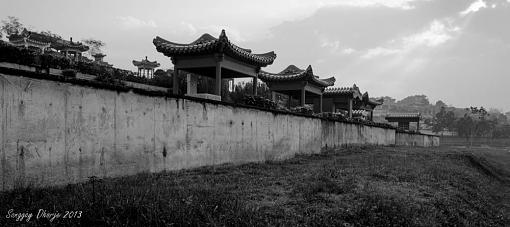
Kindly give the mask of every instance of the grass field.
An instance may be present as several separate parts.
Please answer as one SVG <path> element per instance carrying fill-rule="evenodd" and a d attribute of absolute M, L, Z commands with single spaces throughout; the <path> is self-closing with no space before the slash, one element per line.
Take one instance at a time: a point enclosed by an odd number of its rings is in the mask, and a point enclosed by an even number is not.
<path fill-rule="evenodd" d="M 510 226 L 510 150 L 501 148 L 452 148 L 350 147 L 315 155 L 302 155 L 286 161 L 238 165 L 226 165 L 189 170 L 154 174 L 141 174 L 134 176 L 96 181 L 59 188 L 25 189 L 0 194 L 0 226 L 16 224 L 38 225 L 53 224 L 80 225 L 132 225 L 160 226 L 169 225 L 184 226 L 240 226 L 253 225 L 257 226 L 276 225 L 294 226 L 298 225 L 329 226 Z M 82 211 L 81 218 L 66 219 L 57 217 L 52 223 L 46 218 L 33 218 L 29 221 L 17 222 L 12 218 L 5 218 L 11 208 L 16 212 L 30 212 L 36 214 L 39 209 L 44 209 L 48 212 Z"/>

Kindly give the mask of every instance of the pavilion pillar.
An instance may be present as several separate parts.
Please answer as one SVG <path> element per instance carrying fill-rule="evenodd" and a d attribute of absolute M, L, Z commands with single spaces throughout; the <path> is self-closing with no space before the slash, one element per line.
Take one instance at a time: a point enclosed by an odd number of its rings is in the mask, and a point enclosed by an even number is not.
<path fill-rule="evenodd" d="M 420 123 L 418 119 L 417 124 L 417 132 L 420 132 Z"/>
<path fill-rule="evenodd" d="M 221 84 L 222 80 L 221 73 L 222 69 L 221 68 L 221 61 L 217 61 L 216 64 L 216 79 L 215 84 L 216 82 L 215 90 L 215 94 L 219 96 L 221 96 Z"/>
<path fill-rule="evenodd" d="M 331 112 L 334 113 L 335 113 L 336 107 L 335 109 L 335 104 L 336 103 L 332 102 L 332 107 Z"/>
<path fill-rule="evenodd" d="M 349 102 L 348 111 L 348 117 L 351 118 L 352 118 L 352 112 L 353 104 L 353 100 L 351 99 L 349 99 L 348 104 Z"/>
<path fill-rule="evenodd" d="M 272 101 L 277 102 L 276 97 L 276 93 L 273 91 L 271 91 L 271 97 Z"/>
<path fill-rule="evenodd" d="M 178 78 L 179 70 L 178 68 L 174 66 L 174 74 L 172 78 L 173 80 L 173 87 L 172 85 L 173 94 L 177 95 L 178 94 L 179 94 L 178 88 L 179 90 L 179 84 L 178 84 L 179 82 Z"/>
<path fill-rule="evenodd" d="M 374 110 L 370 111 L 370 120 L 373 121 L 373 111 Z"/>
<path fill-rule="evenodd" d="M 323 111 L 323 96 L 321 93 L 319 103 L 319 113 L 322 113 Z"/>
<path fill-rule="evenodd" d="M 306 96 L 305 92 L 305 88 L 302 88 L 301 91 L 301 101 L 300 99 L 301 103 L 301 106 L 304 107 L 305 105 L 305 94 Z"/>
<path fill-rule="evenodd" d="M 253 96 L 256 96 L 257 94 L 257 77 L 253 77 L 253 83 L 252 92 Z"/>

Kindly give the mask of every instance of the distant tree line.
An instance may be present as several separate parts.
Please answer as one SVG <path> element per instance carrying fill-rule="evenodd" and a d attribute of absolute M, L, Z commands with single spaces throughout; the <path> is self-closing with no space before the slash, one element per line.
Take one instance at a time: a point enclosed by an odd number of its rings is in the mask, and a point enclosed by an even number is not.
<path fill-rule="evenodd" d="M 495 110 L 490 113 L 483 107 L 474 107 L 466 108 L 463 116 L 456 118 L 453 110 L 446 110 L 446 107 L 442 107 L 440 111 L 436 114 L 432 120 L 427 123 L 432 124 L 432 131 L 436 133 L 440 133 L 446 130 L 457 132 L 457 135 L 468 139 L 474 137 L 501 138 L 510 138 L 510 125 L 507 116 Z"/>

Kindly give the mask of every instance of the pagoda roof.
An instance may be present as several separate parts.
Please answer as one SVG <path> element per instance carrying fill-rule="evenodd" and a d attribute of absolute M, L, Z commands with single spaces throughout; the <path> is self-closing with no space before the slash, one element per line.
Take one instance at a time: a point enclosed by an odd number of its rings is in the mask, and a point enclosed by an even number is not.
<path fill-rule="evenodd" d="M 80 42 L 73 42 L 72 39 L 69 41 L 56 37 L 54 37 L 39 33 L 30 31 L 25 29 L 19 34 L 14 34 L 9 36 L 9 41 L 14 44 L 22 43 L 23 42 L 27 42 L 39 45 L 45 45 L 50 44 L 50 47 L 59 50 L 73 50 L 83 52 L 89 50 L 88 46 L 83 44 Z"/>
<path fill-rule="evenodd" d="M 362 99 L 362 95 L 358 87 L 357 87 L 355 83 L 352 87 L 340 87 L 326 88 L 323 94 L 325 96 L 350 96 L 354 98 Z"/>
<path fill-rule="evenodd" d="M 35 32 L 31 32 L 25 29 L 19 34 L 13 34 L 8 37 L 10 43 L 14 44 L 15 45 L 30 44 L 36 46 L 49 46 L 53 40 L 48 38 L 51 38 Z"/>
<path fill-rule="evenodd" d="M 206 33 L 202 35 L 196 40 L 187 44 L 176 43 L 168 41 L 158 36 L 154 38 L 153 43 L 156 47 L 157 51 L 162 53 L 166 56 L 170 57 L 179 56 L 189 56 L 209 54 L 219 53 L 223 53 L 229 56 L 247 63 L 261 67 L 263 67 L 272 64 L 276 57 L 276 55 L 273 51 L 262 54 L 255 54 L 249 49 L 242 48 L 230 42 L 224 31 L 223 29 L 218 39 Z"/>
<path fill-rule="evenodd" d="M 278 73 L 271 73 L 263 71 L 259 71 L 258 78 L 265 82 L 274 82 L 297 81 L 306 81 L 321 87 L 325 87 L 334 85 L 336 78 L 332 77 L 324 79 L 320 79 L 318 76 L 314 75 L 311 65 L 310 65 L 304 70 L 299 68 L 294 65 L 290 65 L 282 71 Z"/>
<path fill-rule="evenodd" d="M 70 41 L 60 39 L 55 42 L 52 43 L 51 47 L 58 50 L 73 50 L 83 52 L 84 52 L 90 49 L 89 48 L 88 46 L 83 44 L 80 42 L 73 42 L 72 40 Z"/>
<path fill-rule="evenodd" d="M 391 122 L 397 121 L 419 121 L 421 114 L 419 113 L 390 113 L 384 118 L 387 120 Z"/>
<path fill-rule="evenodd" d="M 146 55 L 146 58 L 139 61 L 134 60 L 132 61 L 133 65 L 134 65 L 139 68 L 155 68 L 160 66 L 160 64 L 156 61 L 149 61 Z"/>
<path fill-rule="evenodd" d="M 375 100 L 377 99 L 370 98 L 368 92 L 365 92 L 362 96 L 362 101 L 366 104 L 370 105 L 374 108 L 376 107 L 374 106 L 382 105 L 383 103 L 383 98 Z"/>

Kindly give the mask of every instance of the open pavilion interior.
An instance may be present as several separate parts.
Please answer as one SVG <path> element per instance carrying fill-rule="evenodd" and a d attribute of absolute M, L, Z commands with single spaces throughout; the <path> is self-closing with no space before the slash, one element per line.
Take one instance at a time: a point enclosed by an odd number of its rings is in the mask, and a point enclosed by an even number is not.
<path fill-rule="evenodd" d="M 421 113 L 390 113 L 384 118 L 389 122 L 396 122 L 398 126 L 397 125 L 398 129 L 405 130 L 407 131 L 410 130 L 410 123 L 412 122 L 416 122 L 416 131 L 420 132 L 420 126 L 419 122 L 421 117 Z"/>
<path fill-rule="evenodd" d="M 373 120 L 373 112 L 376 107 L 383 104 L 383 99 L 375 100 L 370 98 L 367 91 L 362 95 L 359 89 L 355 84 L 351 87 L 326 88 L 323 95 L 323 103 L 325 111 L 330 112 L 336 113 L 341 112 L 346 112 L 348 117 L 353 118 L 359 118 L 367 120 Z"/>
<path fill-rule="evenodd" d="M 174 43 L 166 40 L 158 36 L 152 41 L 158 51 L 171 58 L 174 68 L 174 75 L 180 75 L 178 71 L 182 70 L 190 73 L 187 78 L 188 84 L 187 95 L 196 96 L 196 87 L 197 79 L 195 75 L 210 77 L 215 79 L 215 89 L 213 95 L 209 94 L 197 97 L 216 99 L 221 99 L 222 78 L 244 78 L 248 77 L 253 79 L 254 84 L 256 84 L 258 75 L 260 68 L 272 64 L 276 57 L 276 55 L 273 51 L 262 54 L 255 54 L 249 49 L 242 48 L 230 42 L 223 29 L 218 39 L 208 34 L 204 34 L 194 41 L 187 44 Z M 177 94 L 181 93 L 178 88 L 178 77 L 173 75 L 173 93 Z M 252 93 L 256 95 L 255 85 Z"/>
<path fill-rule="evenodd" d="M 323 96 L 323 101 L 324 109 L 328 112 L 333 112 L 333 113 L 345 111 L 348 113 L 348 117 L 352 119 L 353 115 L 354 106 L 358 103 L 362 101 L 362 95 L 358 87 L 355 84 L 351 87 L 343 87 L 329 88 L 325 89 Z"/>
<path fill-rule="evenodd" d="M 288 105 L 289 109 L 293 98 L 294 99 L 300 100 L 300 106 L 304 106 L 306 104 L 313 104 L 314 108 L 314 112 L 318 113 L 322 112 L 322 96 L 325 88 L 334 85 L 335 81 L 334 76 L 326 79 L 320 79 L 319 76 L 314 75 L 312 68 L 310 65 L 304 70 L 292 65 L 290 65 L 282 71 L 278 73 L 271 73 L 263 71 L 259 72 L 259 77 L 270 89 L 272 93 L 272 97 L 273 101 L 276 101 L 276 92 L 282 94 L 287 95 L 289 99 Z M 319 100 L 314 101 L 315 97 Z"/>

